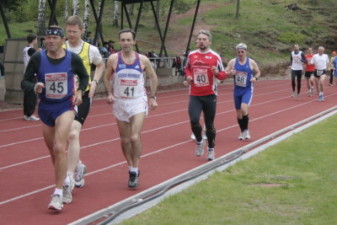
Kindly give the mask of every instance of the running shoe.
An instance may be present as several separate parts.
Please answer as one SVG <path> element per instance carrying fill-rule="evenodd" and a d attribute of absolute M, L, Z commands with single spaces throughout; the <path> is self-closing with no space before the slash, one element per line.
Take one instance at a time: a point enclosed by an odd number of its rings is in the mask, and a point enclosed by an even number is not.
<path fill-rule="evenodd" d="M 72 202 L 72 190 L 74 189 L 75 183 L 74 178 L 70 177 L 70 183 L 68 185 L 64 185 L 63 188 L 63 200 L 62 198 L 63 203 L 68 204 Z"/>
<path fill-rule="evenodd" d="M 248 129 L 246 129 L 243 133 L 244 140 L 245 139 L 250 139 L 251 138 L 250 133 Z"/>
<path fill-rule="evenodd" d="M 139 176 L 140 174 L 138 170 L 138 173 L 129 171 L 129 176 L 128 187 L 131 188 L 136 188 L 138 185 Z"/>
<path fill-rule="evenodd" d="M 324 101 L 324 95 L 322 94 L 320 94 L 318 98 L 318 101 Z"/>
<path fill-rule="evenodd" d="M 197 143 L 196 149 L 195 152 L 196 156 L 200 157 L 201 156 L 204 154 L 204 149 L 205 141 L 203 140 L 202 139 L 201 143 Z"/>
<path fill-rule="evenodd" d="M 24 118 L 23 119 L 27 121 L 39 121 L 40 119 L 33 115 L 29 116 L 24 115 Z"/>
<path fill-rule="evenodd" d="M 54 210 L 58 212 L 62 210 L 63 206 L 62 198 L 58 195 L 54 195 L 53 194 L 52 199 L 48 206 L 48 209 Z"/>
<path fill-rule="evenodd" d="M 191 139 L 194 140 L 196 139 L 194 134 L 192 132 L 191 137 Z M 205 140 L 207 140 L 207 136 L 204 134 L 203 133 L 202 138 Z"/>
<path fill-rule="evenodd" d="M 212 150 L 208 150 L 208 154 L 207 159 L 209 161 L 211 161 L 215 159 L 215 153 L 214 149 Z"/>
<path fill-rule="evenodd" d="M 238 137 L 239 140 L 243 140 L 244 138 L 244 132 L 240 132 L 240 135 Z"/>
<path fill-rule="evenodd" d="M 85 184 L 84 176 L 86 172 L 87 168 L 85 164 L 84 165 L 81 161 L 77 164 L 74 175 L 75 183 L 75 187 L 80 188 L 84 186 Z"/>

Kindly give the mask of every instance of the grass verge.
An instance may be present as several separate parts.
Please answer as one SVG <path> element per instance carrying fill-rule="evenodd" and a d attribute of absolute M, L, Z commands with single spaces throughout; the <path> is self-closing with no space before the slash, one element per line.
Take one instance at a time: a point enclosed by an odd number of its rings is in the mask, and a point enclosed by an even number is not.
<path fill-rule="evenodd" d="M 337 196 L 337 174 L 336 169 L 337 149 L 335 139 L 335 133 L 337 125 L 337 117 L 336 115 L 288 139 L 245 161 L 242 161 L 222 172 L 217 172 L 208 179 L 176 195 L 169 197 L 155 207 L 137 216 L 122 223 L 124 225 L 149 225 L 153 224 L 162 225 L 182 224 L 189 225 L 247 224 L 252 225 L 271 224 L 275 225 L 324 224 L 335 224 L 337 220 L 336 208 Z"/>

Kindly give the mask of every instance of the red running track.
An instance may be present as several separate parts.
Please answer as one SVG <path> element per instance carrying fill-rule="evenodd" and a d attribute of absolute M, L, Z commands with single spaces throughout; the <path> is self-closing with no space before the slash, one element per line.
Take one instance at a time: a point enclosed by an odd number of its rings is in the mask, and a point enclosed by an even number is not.
<path fill-rule="evenodd" d="M 0 112 L 0 218 L 1 224 L 67 224 L 109 206 L 207 162 L 205 157 L 195 157 L 194 152 L 195 144 L 190 138 L 191 132 L 187 113 L 188 95 L 188 89 L 184 89 L 158 93 L 159 107 L 146 118 L 142 134 L 143 150 L 140 166 L 141 174 L 139 187 L 134 191 L 127 188 L 128 173 L 127 166 L 120 149 L 119 136 L 114 118 L 111 112 L 111 106 L 106 104 L 104 100 L 95 100 L 90 114 L 81 134 L 81 158 L 88 168 L 85 187 L 73 190 L 73 202 L 65 206 L 62 212 L 58 214 L 51 214 L 47 207 L 54 188 L 54 178 L 52 164 L 43 140 L 40 122 L 28 122 L 22 120 L 22 110 L 16 110 Z M 290 97 L 290 80 L 260 80 L 256 86 L 253 102 L 250 108 L 250 129 L 253 138 L 249 141 L 239 141 L 237 137 L 240 131 L 237 125 L 232 95 L 233 85 L 227 83 L 220 86 L 215 126 L 217 130 L 216 149 L 216 156 L 221 156 L 288 126 L 335 106 L 337 91 L 337 87 L 326 87 L 326 101 L 318 102 L 316 97 L 308 97 L 304 86 L 300 99 L 296 100 Z"/>

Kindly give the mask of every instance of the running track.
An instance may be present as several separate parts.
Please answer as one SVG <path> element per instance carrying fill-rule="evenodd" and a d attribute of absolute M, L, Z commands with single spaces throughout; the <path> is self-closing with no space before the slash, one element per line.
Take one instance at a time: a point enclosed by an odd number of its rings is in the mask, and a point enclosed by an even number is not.
<path fill-rule="evenodd" d="M 73 202 L 65 206 L 61 214 L 52 214 L 47 209 L 54 187 L 54 178 L 52 164 L 41 134 L 41 123 L 22 121 L 22 110 L 0 111 L 0 224 L 66 224 L 120 201 L 207 162 L 205 157 L 195 157 L 194 152 L 195 145 L 190 138 L 191 134 L 187 111 L 188 97 L 187 89 L 171 91 L 158 93 L 158 100 L 159 106 L 155 111 L 151 111 L 145 121 L 142 134 L 143 150 L 140 166 L 141 173 L 140 180 L 140 185 L 135 191 L 127 188 L 128 173 L 127 166 L 120 149 L 119 136 L 114 118 L 111 112 L 111 106 L 106 104 L 105 100 L 95 100 L 91 112 L 81 133 L 81 158 L 88 168 L 85 187 L 73 190 Z M 250 128 L 253 140 L 247 141 L 236 140 L 239 133 L 232 98 L 232 84 L 227 83 L 220 85 L 216 119 L 215 123 L 217 131 L 216 148 L 216 156 L 221 156 L 274 132 L 334 106 L 337 98 L 337 87 L 326 87 L 326 101 L 318 102 L 316 97 L 308 97 L 302 80 L 302 95 L 298 101 L 290 97 L 290 80 L 262 80 L 257 83 L 253 100 L 250 110 Z"/>

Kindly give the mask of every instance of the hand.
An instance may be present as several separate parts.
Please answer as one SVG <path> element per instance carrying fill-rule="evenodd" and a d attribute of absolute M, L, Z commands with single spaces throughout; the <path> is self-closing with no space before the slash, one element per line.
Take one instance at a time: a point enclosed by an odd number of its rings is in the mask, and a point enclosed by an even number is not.
<path fill-rule="evenodd" d="M 235 69 L 231 69 L 229 72 L 230 75 L 234 76 L 236 74 L 236 70 Z"/>
<path fill-rule="evenodd" d="M 158 103 L 157 102 L 154 98 L 150 98 L 150 103 L 149 101 L 150 109 L 150 110 L 154 110 L 158 107 Z"/>
<path fill-rule="evenodd" d="M 193 80 L 192 76 L 187 76 L 186 79 L 187 84 L 191 84 Z"/>
<path fill-rule="evenodd" d="M 252 77 L 250 81 L 253 83 L 256 83 L 257 79 L 256 77 Z"/>
<path fill-rule="evenodd" d="M 183 81 L 183 84 L 186 88 L 189 84 L 188 81 L 184 80 L 186 81 Z"/>
<path fill-rule="evenodd" d="M 113 94 L 109 94 L 107 98 L 107 103 L 109 104 L 113 104 L 115 102 L 115 98 L 111 95 Z"/>
<path fill-rule="evenodd" d="M 81 104 L 82 102 L 82 91 L 80 90 L 78 90 L 73 97 L 73 105 L 77 105 L 77 106 Z"/>
<path fill-rule="evenodd" d="M 212 69 L 214 75 L 218 75 L 219 73 L 219 69 L 215 66 L 213 66 Z"/>
<path fill-rule="evenodd" d="M 37 82 L 35 85 L 34 89 L 35 93 L 42 93 L 43 88 L 45 88 L 45 87 L 44 83 L 40 82 Z"/>

